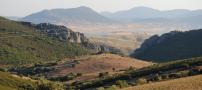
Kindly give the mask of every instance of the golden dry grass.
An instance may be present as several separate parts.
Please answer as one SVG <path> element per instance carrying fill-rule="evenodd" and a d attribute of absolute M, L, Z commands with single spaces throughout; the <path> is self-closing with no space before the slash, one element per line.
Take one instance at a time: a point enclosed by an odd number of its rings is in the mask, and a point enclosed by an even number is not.
<path fill-rule="evenodd" d="M 140 68 L 148 66 L 152 64 L 152 63 L 135 59 L 128 57 L 122 57 L 118 55 L 110 54 L 103 54 L 99 55 L 96 55 L 82 56 L 75 59 L 73 59 L 79 62 L 79 64 L 76 64 L 74 68 L 65 66 L 65 62 L 64 62 L 56 66 L 59 67 L 57 70 L 50 73 L 49 72 L 49 76 L 63 76 L 69 73 L 80 73 L 84 74 L 82 76 L 77 78 L 76 80 L 82 81 L 85 80 L 89 80 L 97 78 L 100 72 L 109 72 L 110 76 L 112 74 L 118 73 L 122 73 L 119 70 L 127 69 L 128 68 L 132 66 L 132 67 L 136 68 Z M 113 71 L 113 68 L 115 68 L 115 71 Z M 67 61 L 69 60 L 65 60 L 63 61 Z"/>
<path fill-rule="evenodd" d="M 131 87 L 124 89 L 121 90 L 202 90 L 202 75 L 200 75 L 196 76 L 188 77 L 177 79 L 166 81 L 159 82 L 148 84 L 137 86 Z"/>
<path fill-rule="evenodd" d="M 128 57 L 122 57 L 118 55 L 110 54 L 100 54 L 102 55 L 97 55 L 83 56 L 73 60 L 76 60 L 80 63 L 75 65 L 77 66 L 73 67 L 67 67 L 63 64 L 58 65 L 61 67 L 57 71 L 53 73 L 55 74 L 59 74 L 76 73 L 81 73 L 85 74 L 94 73 L 110 71 L 114 71 L 111 69 L 114 68 L 117 70 L 127 69 L 128 68 L 132 66 L 132 67 L 136 68 L 140 68 L 145 67 L 151 65 L 151 63 L 149 62 L 139 60 Z"/>

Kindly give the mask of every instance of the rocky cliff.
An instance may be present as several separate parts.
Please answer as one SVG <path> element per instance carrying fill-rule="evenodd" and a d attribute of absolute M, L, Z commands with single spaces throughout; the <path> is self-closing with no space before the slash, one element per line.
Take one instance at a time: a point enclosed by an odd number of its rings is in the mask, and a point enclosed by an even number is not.
<path fill-rule="evenodd" d="M 93 51 L 94 52 L 98 53 L 99 52 L 106 52 L 119 53 L 120 55 L 121 51 L 118 49 L 114 48 L 114 47 L 103 44 L 92 42 L 90 42 L 88 38 L 82 33 L 78 32 L 75 32 L 68 28 L 64 26 L 60 25 L 58 25 L 47 23 L 34 24 L 30 22 L 19 22 L 22 24 L 34 29 L 35 31 L 43 33 L 48 34 L 48 36 L 56 38 L 62 41 L 67 41 L 67 42 L 79 44 L 84 47 Z"/>

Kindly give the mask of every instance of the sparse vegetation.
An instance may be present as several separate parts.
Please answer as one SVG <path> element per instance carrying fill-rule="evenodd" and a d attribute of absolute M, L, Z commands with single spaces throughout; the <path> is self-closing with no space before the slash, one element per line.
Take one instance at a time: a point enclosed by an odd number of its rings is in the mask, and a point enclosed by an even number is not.
<path fill-rule="evenodd" d="M 140 78 L 135 82 L 137 85 L 146 84 L 147 82 L 148 81 L 144 78 Z"/>
<path fill-rule="evenodd" d="M 120 88 L 128 87 L 129 86 L 127 82 L 124 80 L 118 80 L 117 82 L 116 80 L 116 84 L 115 82 L 116 86 L 118 86 Z"/>
<path fill-rule="evenodd" d="M 99 73 L 99 77 L 102 78 L 109 76 L 109 72 L 102 72 L 104 73 Z"/>
<path fill-rule="evenodd" d="M 182 60 L 165 63 L 160 64 L 156 64 L 151 66 L 140 69 L 127 71 L 126 73 L 121 74 L 114 76 L 109 76 L 106 78 L 102 78 L 97 80 L 89 81 L 89 83 L 83 83 L 73 84 L 74 86 L 78 86 L 78 88 L 83 89 L 91 88 L 95 88 L 101 86 L 106 86 L 104 85 L 110 86 L 108 85 L 113 85 L 119 80 L 123 80 L 125 81 L 130 85 L 134 85 L 135 84 L 130 84 L 128 82 L 130 82 L 137 79 L 142 78 L 144 77 L 145 79 L 144 83 L 151 82 L 156 82 L 164 80 L 174 79 L 178 78 L 185 77 L 193 75 L 197 75 L 201 73 L 199 72 L 201 71 L 193 69 L 192 67 L 198 66 L 202 65 L 202 58 L 200 57 L 196 58 L 194 58 Z M 135 83 L 137 83 L 136 81 Z M 191 74 L 192 73 L 194 74 Z"/>
<path fill-rule="evenodd" d="M 55 77 L 51 77 L 50 80 L 55 81 L 61 81 L 62 82 L 72 80 L 78 77 L 82 76 L 82 74 L 81 73 L 73 74 L 75 73 L 70 73 L 64 76 Z"/>
<path fill-rule="evenodd" d="M 30 78 L 26 77 L 21 77 L 16 75 L 8 74 L 10 73 L 0 72 L 0 89 L 5 90 L 16 90 L 14 89 L 23 90 L 64 90 L 64 88 L 65 88 L 63 84 L 56 82 L 52 82 L 44 79 L 34 80 Z"/>
<path fill-rule="evenodd" d="M 148 42 L 142 43 L 145 45 L 142 45 L 142 51 L 140 47 L 139 52 L 137 49 L 137 53 L 135 52 L 130 56 L 132 56 L 139 59 L 144 60 L 156 62 L 167 62 L 172 61 L 189 58 L 202 56 L 202 39 L 201 41 L 202 35 L 202 29 L 197 29 L 199 30 L 192 30 L 183 32 L 177 31 L 173 31 L 169 33 L 164 34 L 161 36 L 153 35 L 150 39 L 146 40 Z M 144 46 L 147 46 L 146 49 Z M 153 42 L 150 42 L 151 41 Z"/>
<path fill-rule="evenodd" d="M 5 19 L 1 20 L 0 21 L 0 63 L 3 64 L 8 64 L 13 65 L 13 64 L 21 66 L 21 65 L 35 63 L 45 62 L 52 61 L 56 61 L 61 59 L 65 57 L 71 57 L 88 54 L 88 51 L 85 49 L 76 44 L 72 44 L 67 42 L 62 42 L 54 38 L 51 38 L 44 34 L 36 32 L 30 28 L 27 27 L 13 21 Z"/>
<path fill-rule="evenodd" d="M 131 87 L 130 87 L 122 90 L 202 90 L 202 75 L 197 75 L 199 76 L 194 76 L 188 77 L 177 79 L 166 81 L 154 83 L 147 84 Z"/>

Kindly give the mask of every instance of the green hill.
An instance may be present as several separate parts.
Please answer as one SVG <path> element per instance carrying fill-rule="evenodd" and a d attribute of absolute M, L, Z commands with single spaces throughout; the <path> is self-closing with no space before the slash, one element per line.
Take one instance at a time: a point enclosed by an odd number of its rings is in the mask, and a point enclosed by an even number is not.
<path fill-rule="evenodd" d="M 55 38 L 48 37 L 47 35 L 40 33 L 39 33 L 28 27 L 24 26 L 21 24 L 17 22 L 6 19 L 2 17 L 0 17 L 0 61 L 1 65 L 9 64 L 16 65 L 29 64 L 43 62 L 60 60 L 62 58 L 76 56 L 88 54 L 88 51 L 85 49 L 76 44 L 72 44 L 67 42 L 62 42 Z"/>
<path fill-rule="evenodd" d="M 192 30 L 184 32 L 175 31 L 161 35 L 162 36 L 155 35 L 151 37 L 144 42 L 139 49 L 135 50 L 135 52 L 130 56 L 143 60 L 158 62 L 165 62 L 175 60 L 185 59 L 187 58 L 198 57 L 202 56 L 202 29 L 198 29 L 200 30 Z"/>

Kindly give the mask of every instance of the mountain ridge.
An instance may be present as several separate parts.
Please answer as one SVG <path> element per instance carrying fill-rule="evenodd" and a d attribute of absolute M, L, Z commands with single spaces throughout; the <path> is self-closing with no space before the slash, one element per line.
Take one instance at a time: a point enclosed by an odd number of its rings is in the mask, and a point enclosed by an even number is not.
<path fill-rule="evenodd" d="M 174 31 L 164 34 L 160 36 L 156 35 L 154 35 L 148 39 L 144 41 L 144 42 L 139 49 L 136 49 L 132 55 L 131 53 L 131 56 L 136 58 L 148 61 L 161 62 L 165 62 L 169 61 L 194 57 L 198 57 L 202 56 L 202 47 L 200 44 L 202 43 L 200 39 L 202 38 L 202 29 L 197 29 L 199 30 L 192 30 L 183 32 L 181 31 Z"/>
<path fill-rule="evenodd" d="M 27 21 L 37 23 L 44 23 L 61 24 L 68 24 L 66 25 L 74 23 L 78 24 L 77 23 L 81 24 L 88 23 L 110 23 L 114 22 L 114 21 L 101 15 L 95 11 L 90 8 L 83 6 L 81 7 L 74 8 L 62 9 L 57 9 L 45 10 L 32 14 L 28 15 L 21 19 L 23 21 Z"/>

